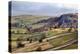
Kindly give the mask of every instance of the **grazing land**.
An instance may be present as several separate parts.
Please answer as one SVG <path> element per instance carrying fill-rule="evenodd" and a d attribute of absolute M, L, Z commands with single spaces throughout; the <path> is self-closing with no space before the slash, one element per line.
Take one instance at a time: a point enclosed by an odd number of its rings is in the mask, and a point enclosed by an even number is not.
<path fill-rule="evenodd" d="M 11 34 L 11 38 L 9 38 L 11 41 L 11 51 L 14 52 L 24 52 L 39 51 L 43 51 L 50 50 L 48 51 L 52 50 L 50 51 L 55 50 L 62 50 L 73 49 L 77 49 L 78 47 L 78 37 L 77 22 L 78 22 L 77 19 L 78 21 L 77 17 L 78 18 L 76 13 L 74 14 L 64 14 L 58 17 L 42 16 L 25 15 L 16 16 L 12 16 L 11 19 L 11 23 L 10 21 L 11 25 L 11 29 L 10 30 Z"/>

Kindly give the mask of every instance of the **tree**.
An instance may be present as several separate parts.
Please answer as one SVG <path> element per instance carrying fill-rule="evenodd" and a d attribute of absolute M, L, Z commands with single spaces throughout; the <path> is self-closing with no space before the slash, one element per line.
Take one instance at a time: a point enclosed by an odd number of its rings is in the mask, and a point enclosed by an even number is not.
<path fill-rule="evenodd" d="M 39 42 L 42 42 L 42 39 L 40 39 Z"/>
<path fill-rule="evenodd" d="M 20 43 L 22 42 L 17 42 L 17 48 L 24 47 L 24 44 Z"/>
<path fill-rule="evenodd" d="M 45 40 L 48 42 L 50 40 Z"/>
<path fill-rule="evenodd" d="M 27 38 L 27 41 L 29 41 L 29 38 Z"/>
<path fill-rule="evenodd" d="M 30 43 L 32 43 L 32 39 L 30 39 Z"/>
<path fill-rule="evenodd" d="M 23 47 L 24 45 L 24 43 L 23 45 L 20 38 L 18 38 L 17 41 L 17 48 Z"/>
<path fill-rule="evenodd" d="M 70 28 L 69 27 L 68 32 L 71 32 L 72 28 Z"/>

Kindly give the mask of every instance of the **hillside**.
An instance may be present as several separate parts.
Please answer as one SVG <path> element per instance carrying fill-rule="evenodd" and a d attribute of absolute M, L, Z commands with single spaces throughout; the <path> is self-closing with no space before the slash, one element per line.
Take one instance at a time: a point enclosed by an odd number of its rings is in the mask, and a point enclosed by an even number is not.
<path fill-rule="evenodd" d="M 50 28 L 77 28 L 78 26 L 77 27 L 78 21 L 78 17 L 77 13 L 72 14 L 74 13 L 70 13 L 68 14 L 64 14 L 58 17 L 42 16 L 34 16 L 30 15 L 26 16 L 28 15 L 24 16 L 26 15 L 18 16 L 13 16 L 11 22 L 12 27 L 21 28 L 27 28 L 29 31 L 34 32 L 41 32 L 49 29 Z"/>
<path fill-rule="evenodd" d="M 67 49 L 77 49 L 78 47 L 78 34 L 77 29 L 78 19 L 78 15 L 76 14 L 64 14 L 58 17 L 56 16 L 57 17 L 43 16 L 36 16 L 28 15 L 24 16 L 26 15 L 17 16 L 13 16 L 11 19 L 11 38 L 9 38 L 11 41 L 10 46 L 11 44 L 12 48 L 11 46 L 12 52 L 24 52 L 37 51 L 41 51 L 52 50 Z M 66 29 L 63 29 L 64 28 Z"/>
<path fill-rule="evenodd" d="M 77 28 L 78 20 L 78 15 L 76 14 L 64 14 L 58 17 L 51 18 L 44 20 L 39 21 L 33 24 L 46 23 L 45 27 L 46 26 L 55 27 L 55 26 L 59 28 L 59 27 L 62 28 L 68 28 L 72 27 L 73 28 Z"/>

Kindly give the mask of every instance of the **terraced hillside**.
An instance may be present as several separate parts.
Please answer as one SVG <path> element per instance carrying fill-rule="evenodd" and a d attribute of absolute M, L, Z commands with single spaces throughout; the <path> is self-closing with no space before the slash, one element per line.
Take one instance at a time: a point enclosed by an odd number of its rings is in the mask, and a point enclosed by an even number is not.
<path fill-rule="evenodd" d="M 19 16 L 13 16 L 11 19 L 11 31 L 10 29 L 11 33 L 11 38 L 9 38 L 11 42 L 10 43 L 11 47 L 11 51 L 14 52 L 24 52 L 39 51 L 45 51 L 49 50 L 48 51 L 52 50 L 56 50 L 71 49 L 77 49 L 78 47 L 78 38 L 77 23 L 77 15 L 75 14 L 65 14 L 63 15 L 62 15 L 58 17 L 42 16 L 34 16 L 30 15 L 26 16 L 25 15 Z"/>
<path fill-rule="evenodd" d="M 38 42 L 38 41 L 32 42 L 32 43 L 30 43 L 28 41 L 22 41 L 22 42 L 25 42 L 25 46 L 20 48 L 15 48 L 13 51 L 13 52 L 30 52 L 30 51 L 38 51 L 37 49 L 40 47 L 42 48 L 39 51 L 44 51 L 44 50 L 58 50 L 58 49 L 77 49 L 78 46 L 77 46 L 77 36 L 76 35 L 78 34 L 75 32 L 74 33 L 59 34 L 59 35 L 56 35 L 48 38 L 43 39 L 43 42 Z M 74 46 L 73 48 L 70 47 L 71 45 Z M 67 48 L 66 47 L 67 47 Z M 70 47 L 70 48 L 69 48 Z"/>

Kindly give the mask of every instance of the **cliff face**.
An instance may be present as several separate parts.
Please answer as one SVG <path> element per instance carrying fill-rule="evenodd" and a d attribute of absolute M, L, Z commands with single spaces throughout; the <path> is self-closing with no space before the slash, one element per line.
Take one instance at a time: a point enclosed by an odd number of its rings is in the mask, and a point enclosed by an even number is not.
<path fill-rule="evenodd" d="M 59 17 L 57 22 L 58 22 L 59 27 L 68 27 L 77 28 L 78 18 L 79 17 L 75 14 L 65 14 L 63 15 L 62 15 Z"/>
<path fill-rule="evenodd" d="M 69 27 L 76 28 L 77 28 L 78 20 L 78 15 L 76 14 L 64 14 L 59 17 L 51 18 L 50 18 L 46 20 L 42 20 L 37 22 L 36 24 L 41 23 L 46 23 L 46 25 L 44 26 L 53 27 L 57 26 L 59 28 L 60 27 L 61 28 L 65 27 L 66 28 L 71 28 Z"/>

